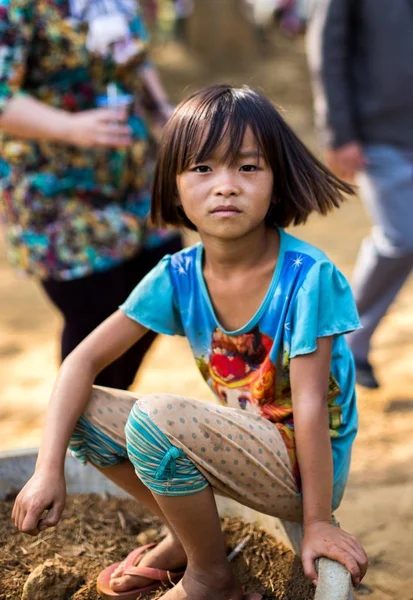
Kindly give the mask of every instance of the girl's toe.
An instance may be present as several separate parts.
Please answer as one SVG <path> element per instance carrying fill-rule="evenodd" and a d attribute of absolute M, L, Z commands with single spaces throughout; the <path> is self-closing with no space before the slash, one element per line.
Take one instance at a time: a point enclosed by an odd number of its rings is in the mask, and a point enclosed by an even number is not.
<path fill-rule="evenodd" d="M 127 576 L 115 578 L 111 580 L 110 585 L 113 590 L 117 592 L 121 592 L 130 590 L 136 588 L 136 577 L 125 575 Z"/>
<path fill-rule="evenodd" d="M 111 580 L 115 578 L 117 578 L 121 576 L 123 572 L 124 567 L 124 563 L 122 563 L 117 566 L 117 567 L 112 573 L 110 577 Z"/>
<path fill-rule="evenodd" d="M 112 577 L 110 582 L 110 586 L 113 590 L 117 592 L 124 591 L 123 588 L 123 580 L 124 578 L 118 576 L 116 577 Z"/>

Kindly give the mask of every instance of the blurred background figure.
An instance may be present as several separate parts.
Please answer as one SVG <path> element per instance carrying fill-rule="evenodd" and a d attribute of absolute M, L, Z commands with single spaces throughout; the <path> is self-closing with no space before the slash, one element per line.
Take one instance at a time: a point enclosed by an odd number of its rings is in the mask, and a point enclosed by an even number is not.
<path fill-rule="evenodd" d="M 189 20 L 193 12 L 194 8 L 194 4 L 193 0 L 174 0 L 175 22 L 175 39 L 179 42 L 184 43 L 188 43 L 188 30 Z"/>
<path fill-rule="evenodd" d="M 2 212 L 5 223 L 8 258 L 16 270 L 34 276 L 65 318 L 60 351 L 62 359 L 122 302 L 143 276 L 167 253 L 179 250 L 181 246 L 179 235 L 151 229 L 147 226 L 150 198 L 152 160 L 150 122 L 164 123 L 172 110 L 155 70 L 148 60 L 148 38 L 135 0 L 9 0 L 0 3 L 0 125 L 3 135 L 0 141 L 0 192 Z M 128 388 L 143 357 L 154 337 L 138 344 L 98 376 L 97 383 L 113 387 Z"/>
<path fill-rule="evenodd" d="M 307 24 L 316 4 L 320 1 L 318 0 L 244 0 L 250 20 L 254 27 L 257 42 L 263 52 L 268 53 L 269 49 L 271 29 L 274 30 L 274 20 L 281 32 L 290 37 L 294 37 L 305 32 Z"/>
<path fill-rule="evenodd" d="M 321 0 L 315 12 L 308 40 L 309 59 L 314 78 L 316 116 L 327 151 L 327 163 L 341 177 L 353 180 L 356 175 L 361 197 L 373 221 L 373 229 L 361 246 L 353 277 L 353 285 L 363 329 L 350 335 L 349 342 L 356 360 L 358 383 L 369 388 L 377 388 L 379 384 L 369 360 L 371 338 L 378 324 L 411 272 L 413 264 L 413 7 L 411 0 L 374 0 Z"/>
<path fill-rule="evenodd" d="M 157 31 L 156 30 L 159 14 L 159 0 L 140 0 L 139 5 L 141 9 L 143 18 L 147 27 L 151 34 Z"/>
<path fill-rule="evenodd" d="M 320 0 L 281 0 L 277 15 L 281 31 L 288 35 L 294 36 L 304 32 L 315 7 Z"/>
<path fill-rule="evenodd" d="M 269 32 L 270 28 L 273 23 L 276 11 L 280 9 L 285 2 L 285 0 L 245 0 L 247 14 L 253 25 L 257 42 L 259 45 L 261 52 L 267 53 L 269 44 Z"/>

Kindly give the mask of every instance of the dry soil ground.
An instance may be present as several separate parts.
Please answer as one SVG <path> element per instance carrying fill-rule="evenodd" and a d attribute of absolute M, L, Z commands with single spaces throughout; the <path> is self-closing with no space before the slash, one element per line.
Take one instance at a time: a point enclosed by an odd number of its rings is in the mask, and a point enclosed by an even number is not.
<path fill-rule="evenodd" d="M 376 333 L 372 358 L 383 385 L 378 392 L 359 391 L 360 431 L 354 450 L 351 476 L 344 502 L 338 513 L 342 526 L 359 536 L 370 557 L 371 565 L 365 581 L 371 590 L 371 600 L 413 600 L 413 572 L 411 566 L 413 539 L 413 310 L 412 305 L 413 281 L 409 281 Z M 0 450 L 38 445 L 40 438 L 41 425 L 57 366 L 57 333 L 60 327 L 59 317 L 33 282 L 17 278 L 6 263 L 2 246 L 0 249 Z M 270 57 L 252 60 L 241 67 L 218 75 L 205 69 L 196 58 L 172 45 L 157 50 L 155 55 L 166 83 L 174 100 L 203 84 L 219 80 L 258 86 L 286 110 L 287 119 L 312 148 L 317 148 L 311 117 L 311 99 L 302 44 L 279 39 L 274 42 Z M 209 398 L 209 393 L 196 369 L 185 341 L 177 338 L 160 337 L 135 383 L 135 388 L 144 391 L 165 391 Z M 351 200 L 341 209 L 326 219 L 312 217 L 306 227 L 296 230 L 296 234 L 324 249 L 349 277 L 359 244 L 369 229 L 369 221 L 358 200 Z"/>

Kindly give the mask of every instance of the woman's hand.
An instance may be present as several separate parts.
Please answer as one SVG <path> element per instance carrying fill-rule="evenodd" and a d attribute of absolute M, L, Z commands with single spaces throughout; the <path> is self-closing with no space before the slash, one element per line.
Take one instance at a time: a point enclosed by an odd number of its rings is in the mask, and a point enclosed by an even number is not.
<path fill-rule="evenodd" d="M 64 473 L 60 472 L 52 474 L 39 471 L 34 474 L 17 496 L 12 513 L 12 518 L 17 528 L 24 533 L 35 536 L 40 532 L 50 527 L 54 527 L 59 521 L 65 505 L 66 493 L 66 485 Z M 46 515 L 44 511 L 48 511 Z"/>
<path fill-rule="evenodd" d="M 356 141 L 352 141 L 336 149 L 331 148 L 326 151 L 326 162 L 330 169 L 339 177 L 347 181 L 353 182 L 356 174 L 365 168 L 367 164 L 367 160 L 364 154 L 362 145 Z"/>
<path fill-rule="evenodd" d="M 351 575 L 353 585 L 357 587 L 367 571 L 368 559 L 366 554 L 363 548 L 356 538 L 328 522 L 320 521 L 304 526 L 304 538 L 302 548 L 302 561 L 305 574 L 316 585 L 318 579 L 315 564 L 315 560 L 320 557 L 326 557 L 339 562 L 345 566 Z"/>
<path fill-rule="evenodd" d="M 80 112 L 68 115 L 66 131 L 67 135 L 63 135 L 61 141 L 80 147 L 90 148 L 101 147 L 128 147 L 132 140 L 130 127 L 127 124 L 127 115 L 126 110 L 121 108 L 116 109 L 100 108 Z"/>

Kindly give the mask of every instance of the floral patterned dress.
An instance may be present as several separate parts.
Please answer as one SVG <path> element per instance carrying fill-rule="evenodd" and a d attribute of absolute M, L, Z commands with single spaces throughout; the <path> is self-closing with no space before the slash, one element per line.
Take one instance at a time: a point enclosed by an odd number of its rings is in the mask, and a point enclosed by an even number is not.
<path fill-rule="evenodd" d="M 129 23 L 130 32 L 136 46 L 135 56 L 125 65 L 116 64 L 111 55 L 103 56 L 90 54 L 86 46 L 88 24 L 70 17 L 69 0 L 0 0 L 0 115 L 11 98 L 21 95 L 28 95 L 53 107 L 73 112 L 96 108 L 98 96 L 106 93 L 108 83 L 116 83 L 119 93 L 134 94 L 134 110 L 128 121 L 133 133 L 133 145 L 126 149 L 86 149 L 49 141 L 30 141 L 5 135 L 0 138 L 0 211 L 5 222 L 8 258 L 15 268 L 43 279 L 69 280 L 110 268 L 137 254 L 140 248 L 160 244 L 167 235 L 160 231 L 149 231 L 145 223 L 149 211 L 151 170 L 150 143 L 142 102 L 142 89 L 137 71 L 147 60 L 148 41 L 146 31 L 138 13 Z"/>

